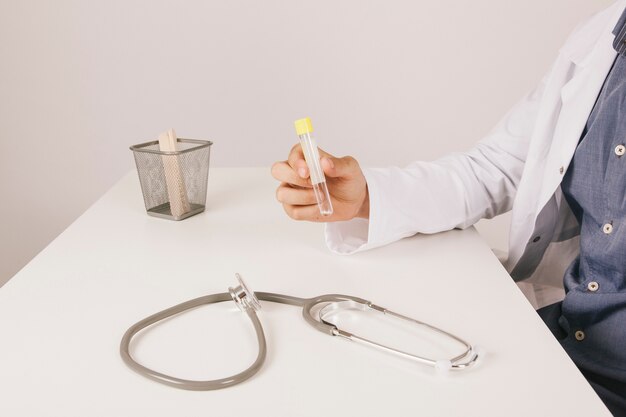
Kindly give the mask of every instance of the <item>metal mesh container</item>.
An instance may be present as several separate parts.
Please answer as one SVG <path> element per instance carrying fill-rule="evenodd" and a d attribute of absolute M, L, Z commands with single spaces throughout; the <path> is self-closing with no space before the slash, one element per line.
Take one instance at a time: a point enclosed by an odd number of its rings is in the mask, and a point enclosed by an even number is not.
<path fill-rule="evenodd" d="M 158 140 L 131 146 L 134 155 L 146 209 L 149 215 L 174 220 L 181 220 L 204 211 L 206 202 L 207 186 L 211 141 L 184 139 L 178 138 L 177 143 L 177 151 L 173 152 L 160 151 Z"/>

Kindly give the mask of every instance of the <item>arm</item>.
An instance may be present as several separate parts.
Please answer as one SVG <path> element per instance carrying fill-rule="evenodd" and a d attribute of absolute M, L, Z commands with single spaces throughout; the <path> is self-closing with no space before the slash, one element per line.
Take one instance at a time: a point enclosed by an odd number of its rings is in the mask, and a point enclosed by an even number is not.
<path fill-rule="evenodd" d="M 510 210 L 521 178 L 531 136 L 545 83 L 543 81 L 537 89 L 519 102 L 498 124 L 489 135 L 468 152 L 453 154 L 432 162 L 415 162 L 405 168 L 365 169 L 364 174 L 367 182 L 369 195 L 369 222 L 359 219 L 326 224 L 326 240 L 330 249 L 337 253 L 351 253 L 384 245 L 417 233 L 434 233 L 455 228 L 466 228 L 482 218 L 490 218 Z"/>
<path fill-rule="evenodd" d="M 326 221 L 326 240 L 330 249 L 337 253 L 347 254 L 384 245 L 417 233 L 434 233 L 455 228 L 466 228 L 482 218 L 489 218 L 510 210 L 523 170 L 529 143 L 545 84 L 545 78 L 537 89 L 519 102 L 498 124 L 489 135 L 468 152 L 453 154 L 432 162 L 415 162 L 405 168 L 361 169 L 352 157 L 336 158 L 322 151 L 322 166 L 326 174 L 333 205 L 340 208 L 330 219 L 319 216 L 310 186 L 306 165 L 297 146 L 292 149 L 288 160 L 274 164 L 272 174 L 282 183 L 277 192 L 277 197 L 290 217 L 299 220 Z"/>

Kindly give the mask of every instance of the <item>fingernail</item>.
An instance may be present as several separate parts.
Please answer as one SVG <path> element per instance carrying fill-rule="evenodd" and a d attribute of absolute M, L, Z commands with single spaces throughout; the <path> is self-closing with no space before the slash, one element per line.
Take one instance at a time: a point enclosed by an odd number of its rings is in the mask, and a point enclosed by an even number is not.
<path fill-rule="evenodd" d="M 325 157 L 326 160 L 330 168 L 333 169 L 334 167 L 334 162 L 329 158 Z"/>
<path fill-rule="evenodd" d="M 306 178 L 307 173 L 305 168 L 303 167 L 302 167 L 298 169 L 298 174 L 299 172 L 300 177 L 305 178 Z"/>

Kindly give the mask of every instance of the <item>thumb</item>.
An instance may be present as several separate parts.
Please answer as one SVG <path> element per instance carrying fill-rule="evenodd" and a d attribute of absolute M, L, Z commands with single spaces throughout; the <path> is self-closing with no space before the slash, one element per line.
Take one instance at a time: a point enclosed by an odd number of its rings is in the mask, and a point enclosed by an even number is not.
<path fill-rule="evenodd" d="M 345 177 L 349 177 L 353 176 L 355 164 L 354 163 L 354 159 L 351 157 L 336 158 L 328 155 L 321 157 L 321 162 L 322 168 L 326 176 L 333 178 Z"/>

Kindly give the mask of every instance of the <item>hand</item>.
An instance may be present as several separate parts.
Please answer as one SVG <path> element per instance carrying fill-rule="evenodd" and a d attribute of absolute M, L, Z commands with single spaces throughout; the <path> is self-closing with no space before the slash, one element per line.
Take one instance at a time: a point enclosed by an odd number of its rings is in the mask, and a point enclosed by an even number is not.
<path fill-rule="evenodd" d="M 333 207 L 333 214 L 329 216 L 322 216 L 319 211 L 313 190 L 308 168 L 304 158 L 301 147 L 298 143 L 292 148 L 287 161 L 275 162 L 271 171 L 274 178 L 281 182 L 276 193 L 277 200 L 281 202 L 286 213 L 295 220 L 305 220 L 319 222 L 329 222 L 349 220 L 356 217 L 369 218 L 369 198 L 366 180 L 356 159 L 349 156 L 341 158 L 337 158 L 319 149 L 321 165 L 325 175 Z"/>

